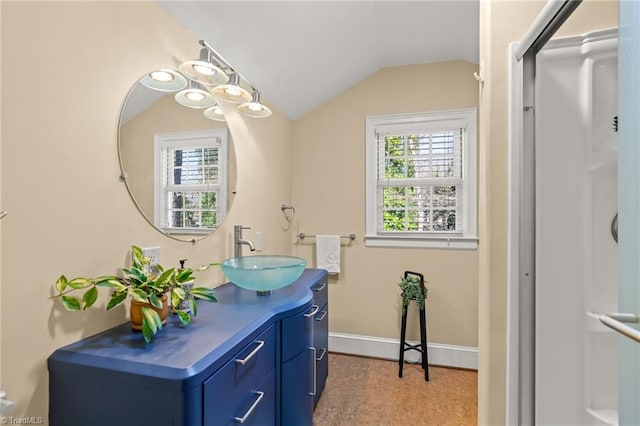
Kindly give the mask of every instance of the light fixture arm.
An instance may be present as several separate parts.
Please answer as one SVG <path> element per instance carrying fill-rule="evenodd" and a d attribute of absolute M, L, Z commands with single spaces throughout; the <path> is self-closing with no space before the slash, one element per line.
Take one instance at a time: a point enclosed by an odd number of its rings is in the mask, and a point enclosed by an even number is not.
<path fill-rule="evenodd" d="M 204 47 L 208 49 L 216 61 L 236 74 L 249 85 L 252 90 L 260 94 L 261 92 L 242 74 L 238 71 L 223 57 L 208 43 L 204 40 L 200 40 L 199 43 Z"/>

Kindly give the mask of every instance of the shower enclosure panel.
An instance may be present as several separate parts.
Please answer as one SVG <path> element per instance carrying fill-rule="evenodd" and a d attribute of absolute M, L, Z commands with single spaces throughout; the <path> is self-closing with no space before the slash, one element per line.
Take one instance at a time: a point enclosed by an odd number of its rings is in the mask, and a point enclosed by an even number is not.
<path fill-rule="evenodd" d="M 618 249 L 611 233 L 611 224 L 617 213 L 618 195 L 618 171 L 616 126 L 617 108 L 617 31 L 603 30 L 582 36 L 551 40 L 537 56 L 536 73 L 536 271 L 536 391 L 536 423 L 543 425 L 617 425 L 618 375 L 617 335 L 598 321 L 599 314 L 618 311 L 617 279 Z"/>

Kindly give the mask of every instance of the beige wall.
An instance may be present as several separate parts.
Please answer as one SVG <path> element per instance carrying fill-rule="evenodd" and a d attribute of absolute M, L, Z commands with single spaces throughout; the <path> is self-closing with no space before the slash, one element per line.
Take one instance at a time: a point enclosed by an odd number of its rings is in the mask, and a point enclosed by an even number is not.
<path fill-rule="evenodd" d="M 505 424 L 507 292 L 507 246 L 508 110 L 508 47 L 510 43 L 520 41 L 544 5 L 543 1 L 498 1 L 482 0 L 480 22 L 480 59 L 484 66 L 485 83 L 480 93 L 480 217 L 479 228 L 481 241 L 480 260 L 479 308 L 479 346 L 480 352 L 479 375 L 479 425 L 496 425 Z M 617 2 L 588 0 L 582 3 L 558 34 L 563 35 L 579 34 L 597 29 L 617 26 Z"/>
<path fill-rule="evenodd" d="M 178 62 L 195 57 L 199 49 L 197 40 L 153 2 L 126 3 L 122 2 L 83 3 L 71 2 L 1 2 L 2 60 L 2 208 L 11 212 L 2 222 L 2 274 L 0 331 L 2 335 L 2 386 L 18 404 L 16 416 L 46 416 L 48 411 L 48 384 L 46 358 L 57 348 L 127 320 L 124 308 L 104 313 L 105 294 L 89 312 L 65 312 L 58 302 L 48 300 L 54 282 L 61 273 L 76 276 L 115 273 L 127 260 L 130 245 L 161 246 L 161 263 L 176 266 L 179 258 L 188 258 L 190 266 L 224 259 L 232 254 L 232 226 L 237 223 L 254 227 L 246 236 L 252 239 L 255 231 L 263 231 L 265 252 L 290 253 L 291 233 L 284 230 L 280 203 L 291 198 L 291 122 L 276 110 L 271 120 L 245 120 L 229 111 L 229 123 L 234 140 L 239 169 L 235 202 L 221 229 L 196 245 L 175 242 L 154 231 L 134 207 L 120 179 L 116 143 L 118 119 L 122 103 L 132 84 L 145 72 L 156 68 L 174 68 Z M 219 284 L 224 279 L 218 270 L 201 275 L 203 284 Z M 24 65 L 35 59 L 38 66 Z"/>
<path fill-rule="evenodd" d="M 339 276 L 330 278 L 330 331 L 335 332 L 391 338 L 398 338 L 400 325 L 400 290 L 397 283 L 405 270 L 423 272 L 428 283 L 428 328 L 429 342 L 477 347 L 477 294 L 478 252 L 474 250 L 394 249 L 365 247 L 363 239 L 365 227 L 365 118 L 370 115 L 419 112 L 478 106 L 477 83 L 472 77 L 477 65 L 462 61 L 425 64 L 382 69 L 298 120 L 294 123 L 293 172 L 293 204 L 296 210 L 295 231 L 310 234 L 357 234 L 356 242 L 342 249 L 342 270 Z M 315 265 L 314 238 L 297 243 L 293 251 L 308 260 L 310 265 Z M 409 338 L 418 339 L 418 320 L 409 318 Z"/>

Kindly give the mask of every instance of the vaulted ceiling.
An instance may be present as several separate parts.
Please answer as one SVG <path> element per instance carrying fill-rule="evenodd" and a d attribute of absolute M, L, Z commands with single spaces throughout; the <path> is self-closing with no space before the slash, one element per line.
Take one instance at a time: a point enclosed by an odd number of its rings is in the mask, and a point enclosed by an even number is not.
<path fill-rule="evenodd" d="M 386 67 L 454 60 L 464 60 L 478 64 L 479 0 L 419 1 L 159 1 L 161 6 L 199 39 L 205 40 L 263 93 L 263 97 L 267 99 L 291 119 L 298 118 L 380 69 Z M 199 46 L 194 46 L 194 56 L 196 58 Z"/>

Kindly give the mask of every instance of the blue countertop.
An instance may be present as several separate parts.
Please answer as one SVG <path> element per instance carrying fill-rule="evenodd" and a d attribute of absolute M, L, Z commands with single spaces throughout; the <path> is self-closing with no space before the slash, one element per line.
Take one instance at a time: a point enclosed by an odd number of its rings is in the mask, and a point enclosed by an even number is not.
<path fill-rule="evenodd" d="M 121 374 L 123 380 L 131 380 L 132 375 L 154 379 L 154 386 L 166 386 L 172 389 L 189 387 L 199 383 L 203 375 L 210 374 L 228 361 L 242 342 L 257 336 L 275 321 L 301 312 L 311 305 L 312 293 L 308 287 L 327 272 L 319 269 L 306 269 L 298 280 L 289 286 L 274 291 L 269 296 L 258 296 L 256 292 L 242 289 L 230 283 L 217 287 L 215 293 L 218 303 L 198 302 L 198 314 L 189 325 L 183 326 L 177 318 L 171 315 L 163 329 L 156 334 L 150 344 L 145 344 L 140 332 L 133 331 L 128 322 L 56 350 L 48 359 L 49 371 L 65 372 L 72 364 L 75 372 L 79 365 L 88 368 L 95 374 L 97 370 L 102 370 L 112 378 Z"/>

